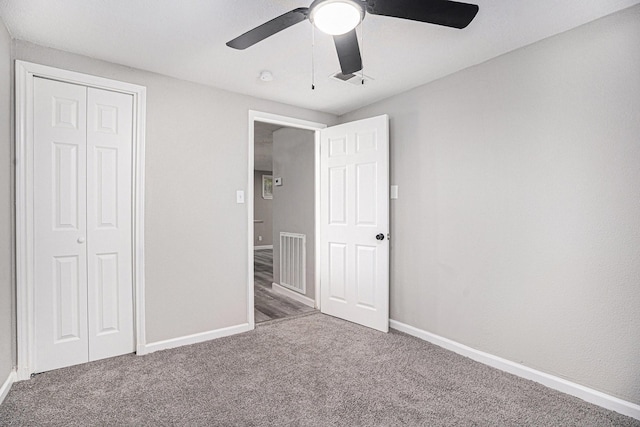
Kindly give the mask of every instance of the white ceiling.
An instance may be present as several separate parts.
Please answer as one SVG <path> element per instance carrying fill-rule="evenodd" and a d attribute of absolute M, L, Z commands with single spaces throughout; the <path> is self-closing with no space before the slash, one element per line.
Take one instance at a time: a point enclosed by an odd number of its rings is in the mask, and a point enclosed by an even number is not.
<path fill-rule="evenodd" d="M 316 91 L 311 91 L 311 24 L 303 22 L 243 51 L 228 48 L 225 43 L 251 28 L 294 8 L 310 5 L 310 0 L 0 0 L 0 13 L 13 37 L 38 44 L 258 97 L 340 115 L 373 102 L 404 91 L 636 4 L 639 0 L 466 0 L 479 5 L 480 10 L 475 20 L 464 31 L 399 19 L 368 15 L 363 22 L 364 31 L 363 60 L 366 74 L 375 79 L 362 87 L 327 79 L 340 69 L 330 35 L 316 34 Z M 261 82 L 258 77 L 261 70 L 270 70 L 276 79 L 269 83 Z"/>

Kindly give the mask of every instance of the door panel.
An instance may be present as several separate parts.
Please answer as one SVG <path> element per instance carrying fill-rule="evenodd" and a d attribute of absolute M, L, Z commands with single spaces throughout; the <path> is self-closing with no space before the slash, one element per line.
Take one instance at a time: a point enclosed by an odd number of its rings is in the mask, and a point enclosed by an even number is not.
<path fill-rule="evenodd" d="M 387 235 L 389 231 L 388 116 L 380 116 L 373 118 L 331 127 L 321 131 L 321 260 L 321 304 L 322 312 L 386 332 L 388 328 L 389 308 L 389 246 Z M 378 234 L 383 234 L 384 240 L 375 239 Z"/>
<path fill-rule="evenodd" d="M 34 145 L 34 245 L 35 358 L 35 371 L 40 372 L 88 361 L 86 244 L 86 149 L 85 145 L 86 127 L 86 87 L 43 79 L 34 78 L 34 114 L 33 119 Z"/>
<path fill-rule="evenodd" d="M 80 171 L 80 167 L 78 155 L 78 146 L 74 144 L 68 144 L 53 142 L 53 189 L 54 228 L 61 231 L 65 229 L 70 230 L 78 230 L 79 226 L 78 221 L 80 217 L 78 195 L 79 197 L 78 178 Z"/>
<path fill-rule="evenodd" d="M 376 217 L 377 209 L 372 209 L 377 203 L 377 163 L 356 164 L 356 224 L 360 226 L 377 226 L 378 222 Z"/>
<path fill-rule="evenodd" d="M 68 341 L 76 341 L 81 339 L 81 333 L 82 323 L 80 303 L 81 288 L 80 278 L 78 274 L 79 270 L 78 256 L 54 256 L 55 269 L 52 285 L 55 289 L 53 293 L 53 313 L 54 343 L 56 344 Z"/>
<path fill-rule="evenodd" d="M 347 260 L 347 247 L 345 244 L 335 243 L 329 243 L 328 270 L 328 286 L 329 290 L 328 295 L 331 300 L 341 303 L 346 303 L 347 270 L 346 266 Z"/>
<path fill-rule="evenodd" d="M 116 333 L 120 331 L 121 327 L 120 321 L 119 298 L 118 257 L 117 253 L 97 255 L 96 275 L 96 287 L 98 296 L 96 317 L 97 319 L 96 336 L 100 336 L 106 334 Z"/>
<path fill-rule="evenodd" d="M 89 87 L 88 91 L 87 122 L 87 236 L 89 286 L 88 290 L 89 320 L 89 359 L 94 360 L 134 352 L 133 306 L 131 205 L 132 195 L 132 136 L 133 96 Z"/>
<path fill-rule="evenodd" d="M 109 147 L 95 147 L 94 150 L 95 157 L 93 165 L 96 169 L 95 174 L 96 179 L 95 188 L 96 211 L 95 226 L 101 229 L 118 229 L 118 223 L 118 149 Z"/>
<path fill-rule="evenodd" d="M 356 283 L 357 291 L 356 302 L 357 306 L 376 310 L 376 298 L 377 270 L 376 262 L 377 248 L 373 246 L 356 245 Z"/>
<path fill-rule="evenodd" d="M 346 201 L 346 178 L 347 172 L 346 167 L 342 166 L 338 167 L 334 167 L 329 169 L 329 181 L 328 185 L 329 197 L 328 203 L 329 207 L 329 223 L 332 225 L 346 225 L 347 216 L 346 211 L 347 206 Z"/>

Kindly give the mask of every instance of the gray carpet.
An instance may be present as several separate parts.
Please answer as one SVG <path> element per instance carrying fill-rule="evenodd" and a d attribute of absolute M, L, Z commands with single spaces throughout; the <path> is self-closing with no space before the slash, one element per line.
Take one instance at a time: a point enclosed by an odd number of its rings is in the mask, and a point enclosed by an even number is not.
<path fill-rule="evenodd" d="M 81 426 L 94 425 L 319 426 L 438 426 L 445 425 L 640 426 L 640 422 L 475 362 L 430 344 L 397 332 L 384 334 L 320 314 L 313 314 L 291 319 L 268 322 L 248 333 L 144 356 L 128 355 L 41 374 L 31 380 L 15 384 L 0 409 L 0 426 L 42 425 Z"/>

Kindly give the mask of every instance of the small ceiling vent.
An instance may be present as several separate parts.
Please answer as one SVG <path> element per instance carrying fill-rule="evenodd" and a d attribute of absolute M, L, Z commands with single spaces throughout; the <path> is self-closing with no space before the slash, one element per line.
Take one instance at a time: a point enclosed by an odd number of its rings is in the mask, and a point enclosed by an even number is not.
<path fill-rule="evenodd" d="M 372 78 L 359 72 L 357 73 L 343 74 L 342 72 L 338 72 L 330 76 L 330 79 L 355 85 L 363 85 L 363 77 L 364 79 L 364 83 L 366 86 L 366 83 L 373 80 Z"/>

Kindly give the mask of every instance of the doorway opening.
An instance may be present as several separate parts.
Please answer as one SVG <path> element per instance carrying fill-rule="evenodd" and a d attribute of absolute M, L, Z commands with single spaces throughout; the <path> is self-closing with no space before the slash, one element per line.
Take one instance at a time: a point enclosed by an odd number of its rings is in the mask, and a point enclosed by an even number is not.
<path fill-rule="evenodd" d="M 314 275 L 315 255 L 314 246 L 315 237 L 314 208 L 314 131 L 292 128 L 269 123 L 256 122 L 254 130 L 254 314 L 256 323 L 289 317 L 311 312 L 315 310 Z"/>
<path fill-rule="evenodd" d="M 247 312 L 250 325 L 254 327 L 256 323 L 307 313 L 320 308 L 317 239 L 317 230 L 319 187 L 318 170 L 319 136 L 317 132 L 326 125 L 265 113 L 249 111 L 249 129 L 248 226 L 249 233 L 248 274 L 248 301 Z"/>

